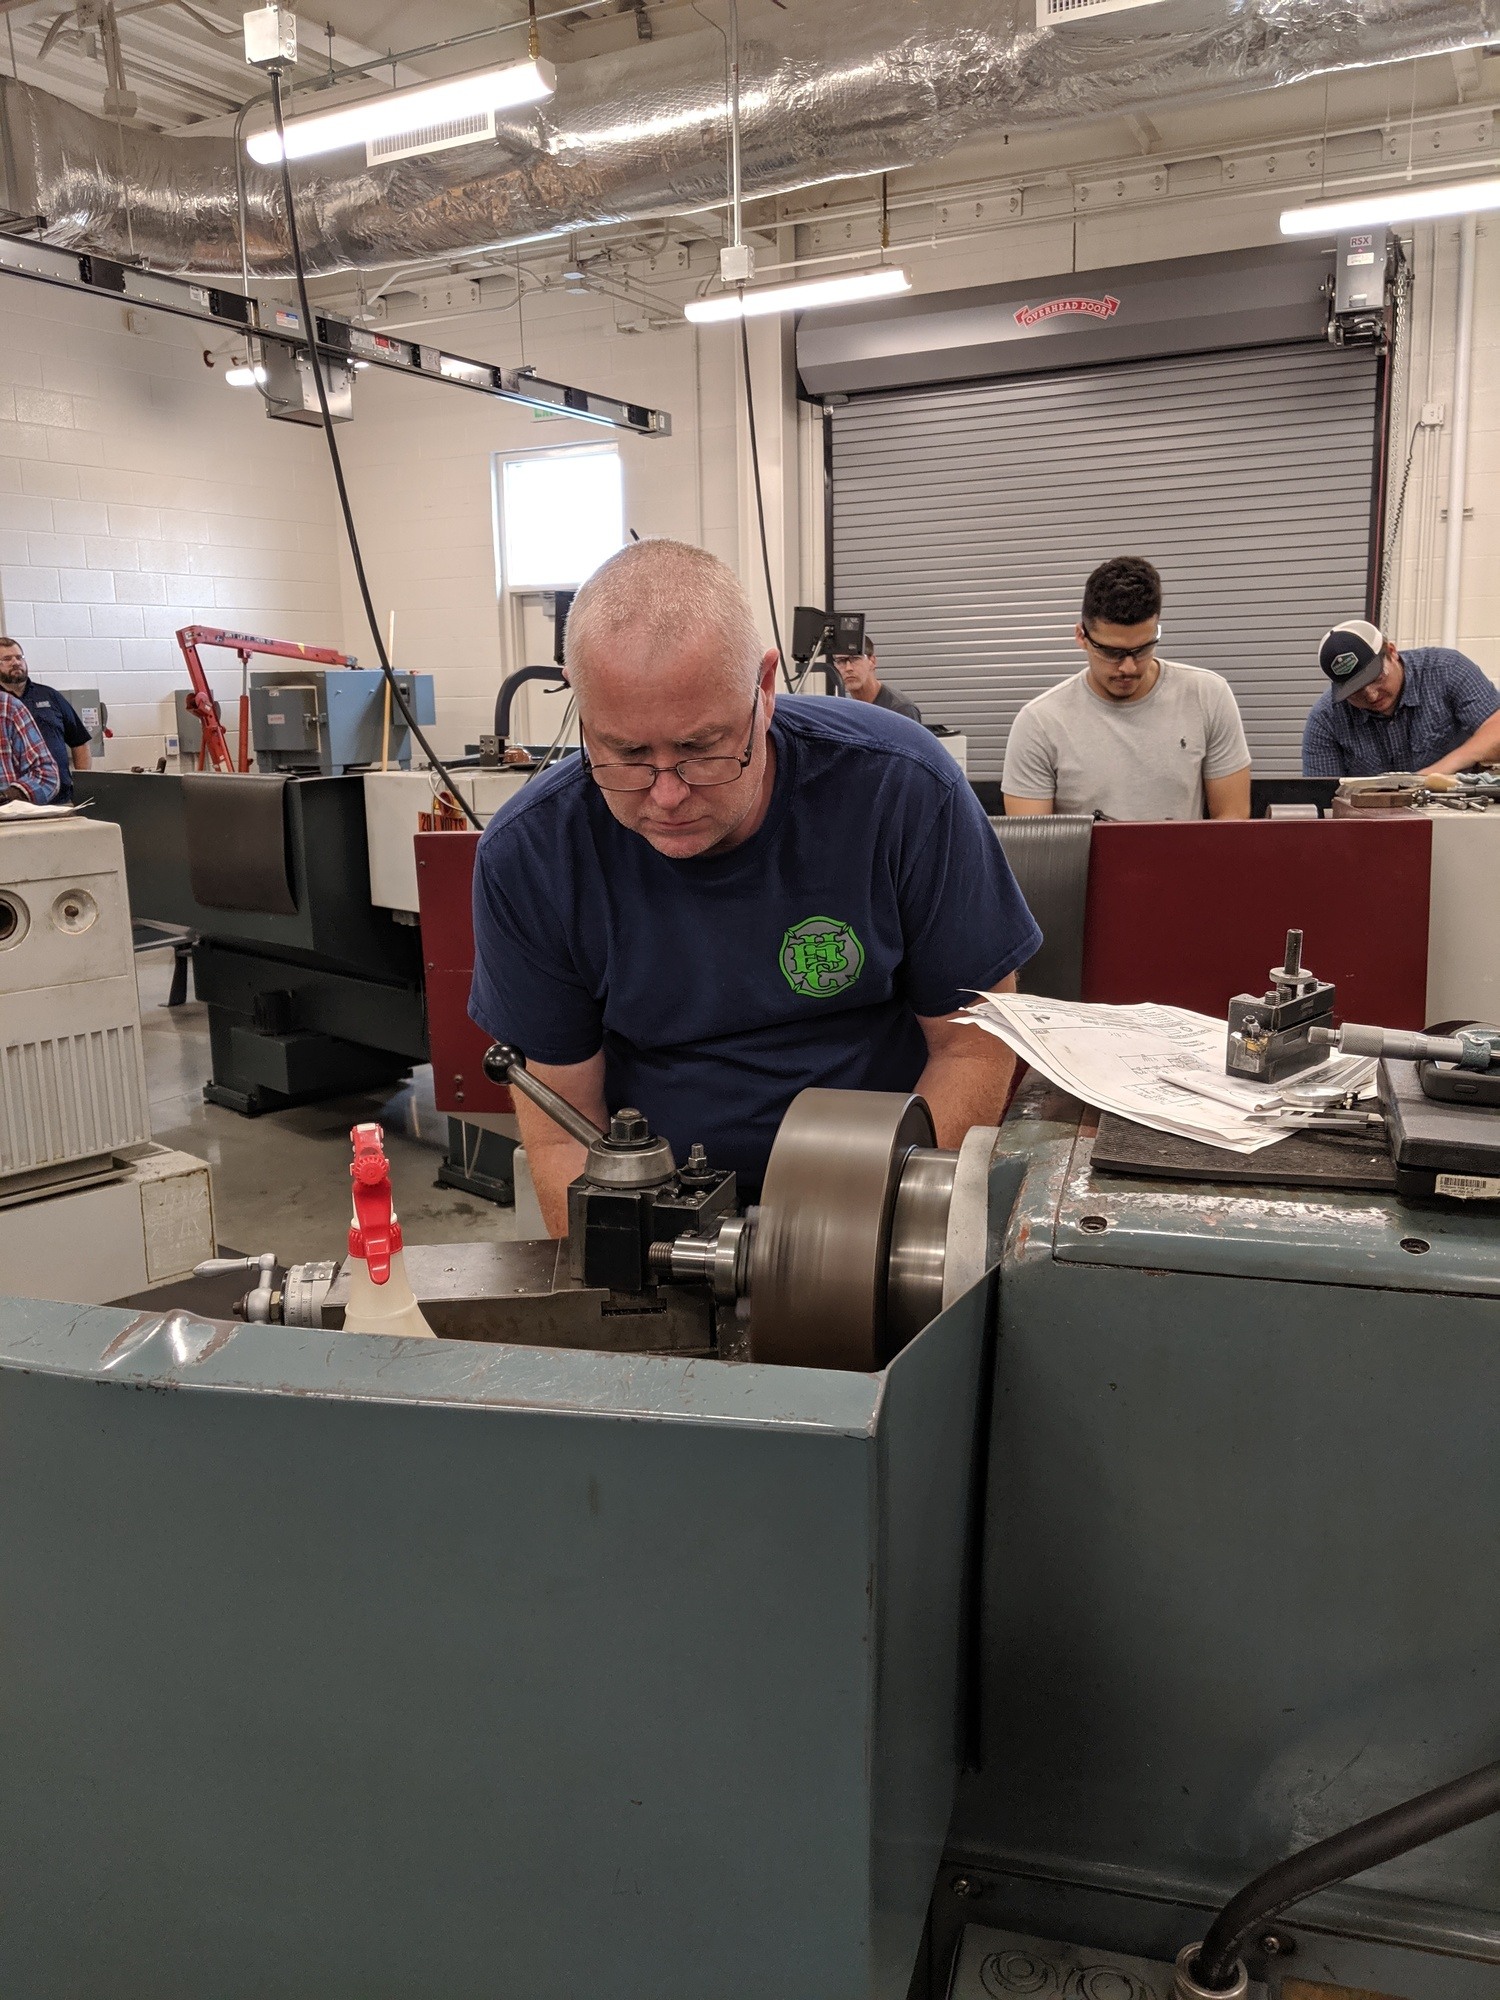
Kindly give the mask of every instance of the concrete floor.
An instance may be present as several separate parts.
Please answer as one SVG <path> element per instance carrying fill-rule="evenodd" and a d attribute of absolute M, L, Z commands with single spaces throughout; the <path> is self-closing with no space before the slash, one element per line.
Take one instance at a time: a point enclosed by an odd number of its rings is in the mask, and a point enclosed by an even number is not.
<path fill-rule="evenodd" d="M 397 1211 L 408 1243 L 426 1243 L 543 1236 L 545 1232 L 522 1162 L 518 1212 L 434 1183 L 446 1142 L 446 1117 L 435 1110 L 430 1065 L 417 1068 L 410 1083 L 390 1092 L 336 1098 L 252 1119 L 203 1102 L 202 1089 L 211 1072 L 206 1008 L 195 1002 L 167 1009 L 171 955 L 152 953 L 136 959 L 153 1137 L 210 1163 L 218 1243 L 245 1254 L 271 1249 L 283 1263 L 344 1256 L 350 1215 L 349 1134 L 352 1124 L 376 1120 L 383 1125 Z"/>

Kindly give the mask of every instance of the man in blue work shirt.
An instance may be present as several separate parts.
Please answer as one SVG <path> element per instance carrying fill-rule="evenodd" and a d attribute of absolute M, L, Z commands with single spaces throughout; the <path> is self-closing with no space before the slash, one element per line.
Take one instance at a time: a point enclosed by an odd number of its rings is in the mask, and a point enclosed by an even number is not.
<path fill-rule="evenodd" d="M 1320 645 L 1319 665 L 1331 684 L 1308 714 L 1303 737 L 1303 776 L 1372 776 L 1392 772 L 1445 776 L 1500 756 L 1500 689 L 1467 656 L 1446 648 L 1412 648 L 1401 651 L 1371 623 L 1354 618 L 1329 631 Z"/>
<path fill-rule="evenodd" d="M 479 845 L 474 888 L 476 967 L 469 1012 L 487 1032 L 522 1049 L 536 1074 L 599 1124 L 624 1104 L 640 1107 L 681 1156 L 697 1140 L 753 1194 L 788 1103 L 805 1086 L 921 1092 L 933 1113 L 940 1146 L 955 1147 L 968 1127 L 999 1120 L 1014 1064 L 1005 1046 L 956 1019 L 974 989 L 1006 987 L 1041 940 L 978 801 L 953 761 L 922 727 L 869 704 L 776 696 L 777 653 L 762 651 L 747 596 L 729 568 L 704 551 L 670 541 L 644 541 L 617 554 L 578 592 L 569 619 L 565 653 L 585 752 L 531 782 L 496 814 Z M 516 1112 L 548 1229 L 566 1233 L 566 1187 L 583 1165 L 583 1149 L 518 1095 Z"/>
<path fill-rule="evenodd" d="M 71 771 L 89 769 L 91 734 L 68 700 L 55 689 L 35 682 L 30 676 L 22 647 L 14 638 L 0 636 L 0 690 L 21 702 L 29 711 L 57 768 L 59 783 L 53 800 L 57 803 L 70 803 L 73 796 Z"/>

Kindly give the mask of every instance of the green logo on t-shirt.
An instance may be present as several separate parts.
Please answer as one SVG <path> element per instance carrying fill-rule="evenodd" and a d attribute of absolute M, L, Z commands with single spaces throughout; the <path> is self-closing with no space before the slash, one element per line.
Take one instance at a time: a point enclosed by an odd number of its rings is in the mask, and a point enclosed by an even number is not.
<path fill-rule="evenodd" d="M 788 929 L 781 942 L 780 966 L 792 990 L 809 998 L 831 997 L 851 986 L 859 977 L 864 963 L 864 949 L 851 927 L 836 919 L 815 915 Z"/>

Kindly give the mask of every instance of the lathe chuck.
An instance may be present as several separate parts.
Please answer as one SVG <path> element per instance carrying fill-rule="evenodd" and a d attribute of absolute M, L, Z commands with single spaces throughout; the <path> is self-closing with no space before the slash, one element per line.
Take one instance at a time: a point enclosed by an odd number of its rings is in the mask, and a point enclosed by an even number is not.
<path fill-rule="evenodd" d="M 921 1098 L 900 1094 L 810 1088 L 797 1095 L 778 1131 L 765 1175 L 750 1270 L 750 1352 L 755 1361 L 873 1371 L 941 1307 L 943 1251 L 954 1156 L 935 1153 L 932 1118 Z M 903 1232 L 892 1260 L 893 1225 L 908 1172 L 913 1182 L 901 1203 Z"/>

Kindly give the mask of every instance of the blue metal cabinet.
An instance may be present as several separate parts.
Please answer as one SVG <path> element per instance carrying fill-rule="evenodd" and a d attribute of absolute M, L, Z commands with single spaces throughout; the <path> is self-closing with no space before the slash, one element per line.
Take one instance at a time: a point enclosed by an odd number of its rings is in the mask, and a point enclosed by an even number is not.
<path fill-rule="evenodd" d="M 962 1920 L 1115 1946 L 1170 1960 L 1230 1893 L 1283 1854 L 1500 1755 L 1500 1228 L 1494 1213 L 1412 1209 L 1383 1196 L 1128 1181 L 1092 1171 L 1090 1127 L 1070 1100 L 1031 1092 L 1005 1129 L 1004 1143 L 1025 1176 L 1004 1249 L 985 1529 L 981 1658 L 982 1759 L 960 1786 L 937 1925 L 945 1941 Z M 1420 2000 L 1474 2000 L 1500 1992 L 1500 1822 L 1489 1821 L 1413 1854 L 1293 1913 L 1324 1940 L 1287 1970 Z"/>
<path fill-rule="evenodd" d="M 356 1336 L 0 1300 L 0 1992 L 35 2000 L 60 1996 L 442 2000 L 701 2000 L 899 2000 L 907 1992 L 957 1774 L 963 1580 L 988 1291 L 983 1286 L 953 1307 L 879 1376 Z"/>

